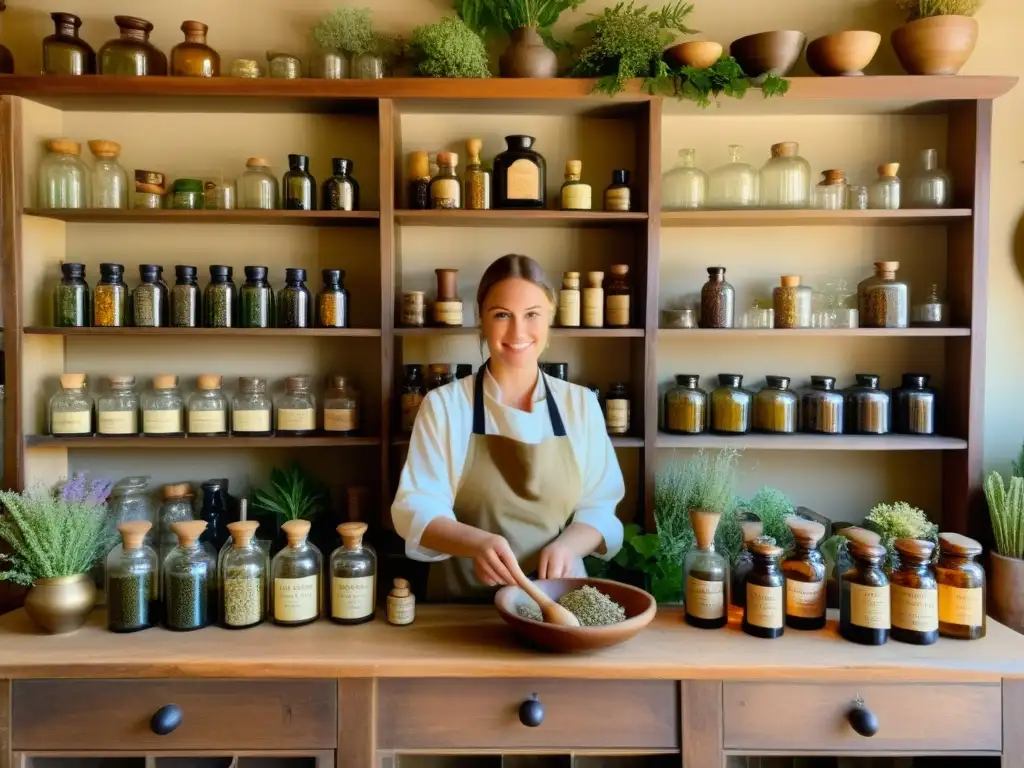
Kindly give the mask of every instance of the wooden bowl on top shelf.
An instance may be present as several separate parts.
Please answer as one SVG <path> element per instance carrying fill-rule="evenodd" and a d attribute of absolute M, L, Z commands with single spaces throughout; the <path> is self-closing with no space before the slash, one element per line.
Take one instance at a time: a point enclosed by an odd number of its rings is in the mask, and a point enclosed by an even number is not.
<path fill-rule="evenodd" d="M 544 650 L 562 653 L 588 652 L 617 645 L 635 636 L 652 621 L 656 613 L 656 604 L 653 596 L 639 588 L 611 580 L 591 578 L 566 578 L 562 579 L 536 580 L 536 585 L 549 596 L 556 601 L 566 594 L 587 585 L 596 588 L 625 608 L 626 620 L 617 624 L 592 627 L 565 627 L 525 618 L 516 609 L 520 605 L 534 602 L 517 586 L 504 586 L 495 594 L 495 605 L 501 617 L 527 643 Z"/>
<path fill-rule="evenodd" d="M 664 51 L 665 57 L 672 63 L 678 66 L 688 66 L 698 69 L 707 69 L 716 63 L 723 54 L 723 46 L 719 43 L 711 41 L 688 41 L 671 46 Z"/>
<path fill-rule="evenodd" d="M 860 76 L 876 55 L 882 37 L 878 32 L 863 30 L 852 30 L 824 36 L 816 39 L 808 45 L 806 55 L 807 63 L 814 72 L 821 76 Z"/>
<path fill-rule="evenodd" d="M 734 57 L 747 76 L 755 82 L 771 74 L 783 77 L 789 73 L 798 61 L 803 52 L 807 37 L 803 32 L 794 30 L 781 30 L 758 33 L 746 36 L 733 41 L 730 46 L 730 55 Z"/>

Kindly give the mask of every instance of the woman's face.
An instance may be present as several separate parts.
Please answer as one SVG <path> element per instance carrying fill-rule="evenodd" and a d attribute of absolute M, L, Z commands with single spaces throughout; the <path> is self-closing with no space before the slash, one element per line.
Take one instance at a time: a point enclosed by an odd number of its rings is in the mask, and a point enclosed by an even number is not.
<path fill-rule="evenodd" d="M 554 308 L 543 289 L 523 278 L 508 278 L 497 283 L 492 287 L 485 298 L 481 319 L 482 330 L 492 361 L 508 367 L 536 367 L 540 356 L 546 346 Z"/>

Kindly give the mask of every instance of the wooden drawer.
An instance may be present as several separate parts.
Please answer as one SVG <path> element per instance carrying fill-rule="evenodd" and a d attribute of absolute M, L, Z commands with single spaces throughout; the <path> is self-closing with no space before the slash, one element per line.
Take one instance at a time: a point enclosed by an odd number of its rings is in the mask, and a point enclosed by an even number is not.
<path fill-rule="evenodd" d="M 43 680 L 13 682 L 13 749 L 18 750 L 124 750 L 133 749 L 188 750 L 225 749 L 336 749 L 337 740 L 337 683 L 332 680 L 214 681 L 203 680 Z M 151 719 L 158 710 L 168 704 L 178 705 L 182 713 L 181 724 L 167 735 L 158 735 L 151 729 Z"/>
<path fill-rule="evenodd" d="M 926 750 L 930 752 L 970 751 L 1000 751 L 1002 747 L 1001 722 L 1001 688 L 999 684 L 837 684 L 728 683 L 724 683 L 724 747 L 736 750 L 773 750 L 886 752 Z M 878 732 L 872 737 L 860 736 L 849 724 L 847 714 L 858 696 L 878 720 Z"/>
<path fill-rule="evenodd" d="M 548 748 L 678 749 L 680 725 L 677 682 L 669 681 L 601 681 L 542 679 L 384 679 L 379 681 L 379 745 L 395 749 Z M 519 706 L 536 693 L 546 712 L 541 726 L 527 727 L 519 721 Z"/>

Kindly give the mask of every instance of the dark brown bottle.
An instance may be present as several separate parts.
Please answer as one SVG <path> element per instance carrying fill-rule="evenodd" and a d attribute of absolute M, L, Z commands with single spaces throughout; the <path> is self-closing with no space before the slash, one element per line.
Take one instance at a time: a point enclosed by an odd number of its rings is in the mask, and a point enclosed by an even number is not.
<path fill-rule="evenodd" d="M 171 74 L 175 76 L 200 77 L 220 77 L 220 55 L 207 44 L 208 25 L 198 21 L 184 21 L 180 28 L 186 39 L 174 47 L 171 53 Z"/>
<path fill-rule="evenodd" d="M 882 645 L 887 641 L 890 629 L 891 618 L 889 582 L 881 568 L 886 556 L 886 549 L 879 544 L 872 544 L 856 539 L 849 539 L 848 550 L 853 560 L 853 566 L 843 574 L 841 583 L 840 634 L 849 641 L 865 645 Z"/>
<path fill-rule="evenodd" d="M 985 590 L 986 586 L 984 569 L 973 560 L 983 552 L 980 543 L 963 535 L 952 533 L 940 533 L 939 538 L 940 556 L 935 570 L 938 589 L 939 632 L 944 637 L 971 640 L 983 638 L 986 633 Z"/>
<path fill-rule="evenodd" d="M 536 138 L 525 135 L 508 135 L 506 139 L 507 149 L 495 157 L 493 163 L 494 209 L 546 209 L 546 160 L 532 148 Z"/>
<path fill-rule="evenodd" d="M 115 16 L 114 20 L 120 30 L 120 37 L 106 43 L 100 50 L 97 61 L 99 74 L 130 76 L 165 76 L 168 70 L 166 56 L 149 41 L 149 37 L 154 27 L 152 23 L 140 18 L 128 16 Z"/>
<path fill-rule="evenodd" d="M 0 74 L 14 74 L 14 63 L 13 56 L 7 47 L 0 45 Z M 6 0 L 0 0 L 0 13 L 6 10 Z"/>
<path fill-rule="evenodd" d="M 742 627 L 745 633 L 761 638 L 770 639 L 781 637 L 785 630 L 785 586 L 784 577 L 779 568 L 779 561 L 784 551 L 765 537 L 761 537 L 752 547 L 753 565 L 745 580 L 746 602 L 743 617 Z"/>
<path fill-rule="evenodd" d="M 96 54 L 88 43 L 79 37 L 78 31 L 82 24 L 81 19 L 72 13 L 56 12 L 50 14 L 55 26 L 55 33 L 43 39 L 43 73 L 47 75 L 59 75 L 74 76 L 96 74 Z"/>
<path fill-rule="evenodd" d="M 795 629 L 814 630 L 824 628 L 826 621 L 826 568 L 818 546 L 825 533 L 825 527 L 820 523 L 792 516 L 786 521 L 794 537 L 794 551 L 783 563 L 782 569 L 786 582 L 786 625 Z"/>
<path fill-rule="evenodd" d="M 726 267 L 707 267 L 709 278 L 706 284 L 702 287 L 699 326 L 703 328 L 713 329 L 733 328 L 735 323 L 735 292 L 733 286 L 725 281 Z"/>
<path fill-rule="evenodd" d="M 763 523 L 750 512 L 740 512 L 740 522 L 743 538 L 743 545 L 732 571 L 732 587 L 730 591 L 732 605 L 744 608 L 746 601 L 745 581 L 747 575 L 753 567 L 753 557 L 751 553 L 751 547 L 763 535 Z M 773 538 L 767 537 L 771 543 L 775 543 Z"/>
<path fill-rule="evenodd" d="M 725 557 L 714 550 L 714 535 L 721 517 L 720 513 L 702 509 L 691 509 L 690 517 L 697 544 L 685 557 L 683 573 L 683 585 L 685 609 L 685 619 L 690 625 L 705 629 L 716 629 L 725 626 L 728 621 L 727 599 L 728 575 L 728 563 Z"/>
<path fill-rule="evenodd" d="M 312 211 L 316 209 L 317 184 L 313 176 L 308 172 L 309 164 L 308 156 L 296 154 L 289 154 L 289 169 L 284 175 L 282 183 L 283 189 L 284 209 Z"/>
<path fill-rule="evenodd" d="M 931 541 L 904 538 L 896 540 L 894 545 L 899 557 L 899 567 L 890 573 L 891 609 L 891 636 L 893 640 L 916 645 L 929 645 L 935 643 L 939 636 L 938 594 L 936 578 L 929 563 L 935 546 Z"/>

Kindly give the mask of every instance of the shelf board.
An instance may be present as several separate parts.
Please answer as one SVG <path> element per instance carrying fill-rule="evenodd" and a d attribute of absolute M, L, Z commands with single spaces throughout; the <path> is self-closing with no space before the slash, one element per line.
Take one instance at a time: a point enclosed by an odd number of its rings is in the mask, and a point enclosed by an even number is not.
<path fill-rule="evenodd" d="M 658 329 L 658 339 L 678 341 L 684 339 L 703 338 L 725 339 L 772 338 L 780 339 L 794 338 L 907 338 L 930 337 L 934 338 L 967 337 L 971 335 L 970 328 L 956 328 L 913 327 L 909 328 L 812 328 L 790 329 L 748 328 L 720 329 Z"/>
<path fill-rule="evenodd" d="M 641 448 L 645 445 L 643 439 L 639 437 L 627 436 L 612 436 L 611 441 L 614 448 Z M 392 446 L 402 448 L 407 448 L 410 441 L 408 437 L 396 438 L 391 441 Z"/>
<path fill-rule="evenodd" d="M 379 211 L 304 211 L 282 210 L 217 210 L 127 209 L 123 210 L 107 209 L 43 209 L 27 208 L 22 212 L 26 215 L 60 220 L 69 223 L 120 224 L 188 224 L 203 223 L 216 224 L 273 225 L 377 227 L 380 217 Z"/>
<path fill-rule="evenodd" d="M 657 448 L 719 449 L 726 448 L 757 450 L 829 451 L 919 451 L 966 450 L 967 442 L 961 439 L 937 436 L 921 436 L 892 434 L 880 436 L 797 434 L 789 435 L 751 434 L 741 436 L 727 436 L 708 434 L 688 436 L 659 433 L 657 439 Z"/>
<path fill-rule="evenodd" d="M 257 329 L 243 328 L 183 328 L 167 327 L 159 328 L 109 327 L 61 328 L 32 326 L 24 329 L 24 334 L 75 337 L 158 337 L 259 338 L 286 337 L 291 338 L 313 337 L 336 338 L 360 338 L 381 337 L 381 329 L 357 328 L 331 329 L 327 328 L 290 329 L 282 328 Z"/>
<path fill-rule="evenodd" d="M 648 214 L 643 212 L 627 212 L 532 210 L 396 210 L 395 215 L 396 223 L 406 226 L 453 227 L 585 227 L 594 228 L 628 226 L 647 223 Z"/>
<path fill-rule="evenodd" d="M 890 210 L 845 210 L 835 211 L 804 209 L 794 210 L 753 210 L 721 210 L 661 211 L 660 216 L 662 226 L 666 228 L 699 227 L 761 227 L 784 226 L 917 226 L 950 223 L 970 218 L 973 214 L 972 209 L 912 209 Z"/>
<path fill-rule="evenodd" d="M 292 437 L 283 436 L 257 437 L 228 436 L 224 437 L 148 437 L 144 436 L 61 438 L 44 435 L 26 435 L 24 444 L 29 448 L 61 447 L 71 449 L 123 449 L 146 448 L 188 449 L 303 448 L 350 447 L 376 446 L 381 443 L 378 437 L 330 437 L 326 436 Z"/>
<path fill-rule="evenodd" d="M 645 334 L 644 329 L 634 328 L 568 328 L 554 327 L 549 330 L 553 337 L 589 339 L 614 338 L 643 338 Z M 454 335 L 458 336 L 469 335 L 477 335 L 481 332 L 478 327 L 438 328 L 395 328 L 394 335 L 401 337 L 424 337 Z"/>

